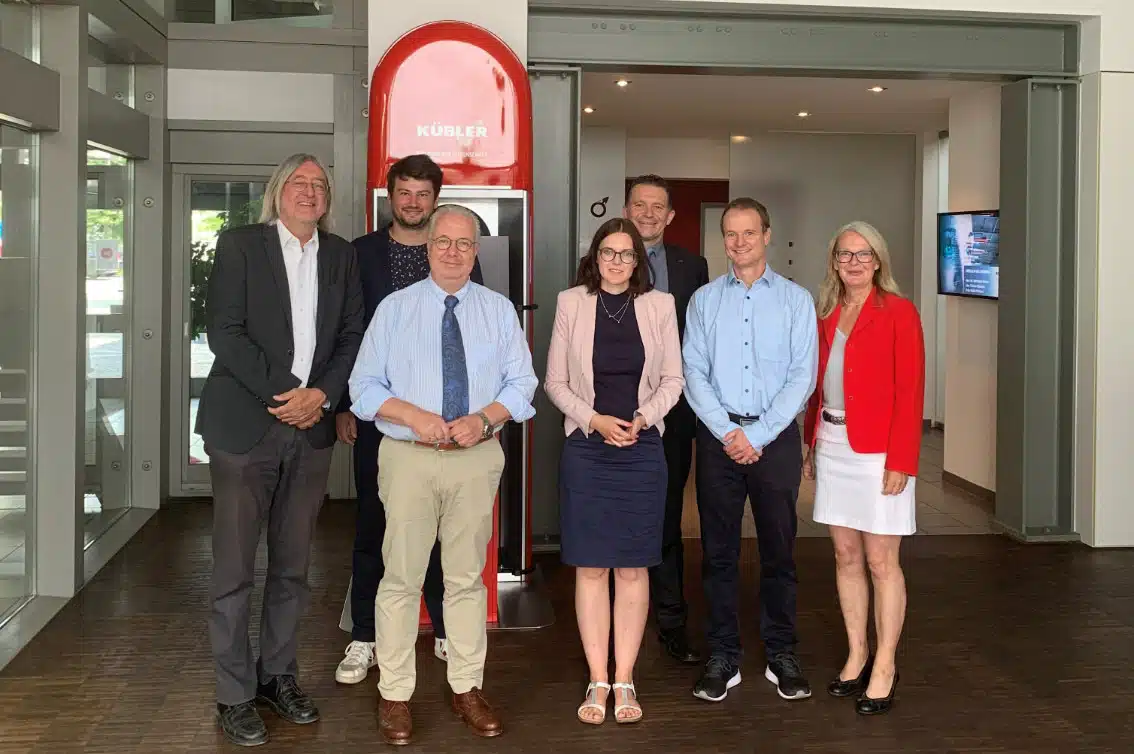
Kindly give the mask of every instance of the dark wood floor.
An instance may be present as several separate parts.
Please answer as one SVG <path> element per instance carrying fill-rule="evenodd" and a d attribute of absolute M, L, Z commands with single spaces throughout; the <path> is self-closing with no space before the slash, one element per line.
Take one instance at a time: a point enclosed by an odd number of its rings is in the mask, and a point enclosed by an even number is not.
<path fill-rule="evenodd" d="M 491 634 L 486 689 L 506 713 L 507 734 L 491 741 L 476 740 L 453 719 L 444 704 L 444 665 L 433 658 L 425 638 L 419 644 L 419 683 L 416 698 L 417 750 L 428 752 L 566 752 L 623 754 L 650 745 L 661 751 L 767 752 L 1129 752 L 1134 743 L 1134 551 L 1097 551 L 1069 545 L 1022 546 L 996 536 L 923 536 L 907 540 L 904 555 L 910 597 L 896 706 L 890 715 L 870 720 L 855 716 L 851 701 L 830 699 L 822 689 L 843 658 L 844 638 L 835 598 L 830 543 L 817 537 L 798 541 L 800 652 L 816 692 L 807 702 L 784 703 L 763 679 L 751 566 L 745 577 L 743 683 L 719 706 L 700 702 L 690 695 L 697 670 L 674 666 L 651 639 L 645 645 L 636 678 L 647 718 L 638 726 L 583 727 L 573 716 L 586 679 L 572 608 L 572 572 L 550 561 L 546 569 L 557 614 L 556 624 L 538 632 Z M 163 510 L 109 566 L 0 674 L 0 752 L 234 752 L 216 732 L 212 716 L 213 680 L 205 621 L 210 554 L 208 506 L 190 503 Z M 336 628 L 349 573 L 353 505 L 332 502 L 322 514 L 311 574 L 315 595 L 302 634 L 302 683 L 321 705 L 322 721 L 301 729 L 267 716 L 273 740 L 261 752 L 381 752 L 374 713 L 376 677 L 356 687 L 336 686 L 332 675 L 348 638 Z M 689 559 L 694 616 L 703 616 L 695 557 Z"/>

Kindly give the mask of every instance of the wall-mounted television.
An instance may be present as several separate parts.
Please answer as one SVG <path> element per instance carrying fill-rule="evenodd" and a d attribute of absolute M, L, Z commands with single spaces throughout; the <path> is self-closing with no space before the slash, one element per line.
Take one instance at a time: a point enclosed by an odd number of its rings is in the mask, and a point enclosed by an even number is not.
<path fill-rule="evenodd" d="M 999 299 L 999 210 L 939 213 L 938 218 L 937 240 L 938 294 L 991 299 Z"/>

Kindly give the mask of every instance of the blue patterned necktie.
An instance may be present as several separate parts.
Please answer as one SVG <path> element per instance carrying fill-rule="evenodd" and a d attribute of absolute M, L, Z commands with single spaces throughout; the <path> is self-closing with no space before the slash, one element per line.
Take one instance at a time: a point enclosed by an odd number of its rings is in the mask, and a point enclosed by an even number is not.
<path fill-rule="evenodd" d="M 445 309 L 442 323 L 442 337 L 443 419 L 448 422 L 468 414 L 469 389 L 464 347 L 459 324 L 454 310 L 459 301 L 455 296 L 450 295 L 445 298 Z"/>

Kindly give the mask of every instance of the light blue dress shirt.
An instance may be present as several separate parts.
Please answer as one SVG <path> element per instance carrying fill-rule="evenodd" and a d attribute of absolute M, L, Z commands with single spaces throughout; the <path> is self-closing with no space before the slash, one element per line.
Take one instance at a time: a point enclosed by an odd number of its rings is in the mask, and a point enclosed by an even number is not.
<path fill-rule="evenodd" d="M 397 398 L 430 412 L 441 415 L 443 398 L 441 328 L 447 294 L 429 277 L 388 296 L 378 307 L 368 327 L 349 381 L 352 413 L 362 420 L 372 421 L 385 436 L 401 440 L 420 440 L 411 429 L 375 416 L 387 399 Z M 538 382 L 533 369 L 531 355 L 513 304 L 506 297 L 471 281 L 455 294 L 459 301 L 454 311 L 461 331 L 469 379 L 469 412 L 474 414 L 495 401 L 507 408 L 515 422 L 522 422 L 534 416 L 533 398 Z"/>
<path fill-rule="evenodd" d="M 752 446 L 761 449 L 773 441 L 803 409 L 817 383 L 818 340 L 815 304 L 808 291 L 767 268 L 762 276 L 749 288 L 730 271 L 698 290 L 689 304 L 683 348 L 685 395 L 695 413 L 718 440 L 739 426 L 728 418 L 729 413 L 745 416 L 759 416 L 759 420 L 742 428 Z"/>

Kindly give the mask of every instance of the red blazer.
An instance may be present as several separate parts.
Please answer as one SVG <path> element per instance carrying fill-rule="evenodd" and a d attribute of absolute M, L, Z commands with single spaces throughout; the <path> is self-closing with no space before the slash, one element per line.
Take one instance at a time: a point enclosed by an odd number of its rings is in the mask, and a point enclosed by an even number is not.
<path fill-rule="evenodd" d="M 923 330 L 916 307 L 906 298 L 878 292 L 875 288 L 869 295 L 844 347 L 844 401 L 849 442 L 853 450 L 860 453 L 886 453 L 886 469 L 917 476 L 923 423 L 925 355 Z M 805 442 L 814 448 L 822 399 L 824 377 L 841 310 L 840 304 L 829 316 L 819 321 L 819 353 L 817 385 L 809 401 L 805 424 Z"/>

